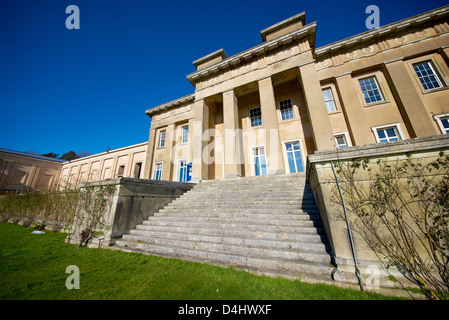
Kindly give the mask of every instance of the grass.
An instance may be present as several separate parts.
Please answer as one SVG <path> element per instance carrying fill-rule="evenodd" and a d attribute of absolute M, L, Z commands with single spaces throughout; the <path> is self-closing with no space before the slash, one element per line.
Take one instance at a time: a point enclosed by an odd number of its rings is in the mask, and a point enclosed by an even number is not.
<path fill-rule="evenodd" d="M 47 299 L 52 300 L 61 299 L 65 300 L 90 299 L 100 300 L 121 299 L 215 300 L 299 300 L 312 299 L 316 300 L 381 299 L 392 299 L 381 295 L 319 284 L 314 285 L 285 279 L 259 276 L 239 270 L 186 261 L 104 249 L 80 248 L 64 242 L 66 234 L 46 232 L 42 235 L 32 234 L 33 229 L 6 223 L 0 223 L 0 299 Z M 68 276 L 65 272 L 68 265 L 77 265 L 80 271 L 80 289 L 68 290 L 65 285 Z"/>

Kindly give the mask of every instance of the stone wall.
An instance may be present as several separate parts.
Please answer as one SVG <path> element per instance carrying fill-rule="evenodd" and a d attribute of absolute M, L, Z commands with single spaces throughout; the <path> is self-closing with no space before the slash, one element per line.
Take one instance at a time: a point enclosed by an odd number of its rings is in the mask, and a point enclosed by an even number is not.
<path fill-rule="evenodd" d="M 81 184 L 80 191 L 85 192 L 86 185 L 91 186 L 103 186 L 111 185 L 116 188 L 110 200 L 110 207 L 105 217 L 106 223 L 106 227 L 103 235 L 90 242 L 96 245 L 110 245 L 114 243 L 114 239 L 121 236 L 138 225 L 178 197 L 192 188 L 194 183 L 187 183 L 127 178 L 117 178 L 114 179 L 92 182 L 88 184 Z M 76 243 L 79 239 L 79 233 L 84 228 L 75 217 L 74 227 L 67 241 Z M 78 211 L 83 209 L 78 208 Z"/>
<path fill-rule="evenodd" d="M 380 160 L 393 163 L 403 159 L 418 160 L 426 164 L 436 159 L 442 150 L 449 154 L 449 135 L 439 135 L 428 137 L 411 139 L 388 143 L 384 143 L 317 152 L 308 157 L 308 179 L 314 194 L 335 258 L 339 271 L 335 274 L 335 278 L 352 278 L 355 283 L 354 260 L 346 222 L 342 217 L 341 213 L 331 199 L 335 197 L 337 188 L 335 176 L 333 172 L 331 162 L 336 163 L 360 159 L 367 159 L 373 164 Z M 382 262 L 369 247 L 365 240 L 352 229 L 353 245 L 359 269 L 366 279 L 372 272 L 373 266 L 382 272 L 383 285 L 388 287 L 398 285 L 388 280 L 388 275 L 392 275 L 396 278 L 402 277 L 395 268 L 390 268 L 386 271 Z M 368 175 L 362 172 L 357 178 L 356 185 L 365 188 L 368 184 Z M 348 211 L 349 219 L 354 218 Z"/>

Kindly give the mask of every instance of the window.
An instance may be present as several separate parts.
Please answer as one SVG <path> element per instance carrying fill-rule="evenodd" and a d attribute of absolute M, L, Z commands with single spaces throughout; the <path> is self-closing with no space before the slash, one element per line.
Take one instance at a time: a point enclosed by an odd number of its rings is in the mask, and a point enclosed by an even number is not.
<path fill-rule="evenodd" d="M 255 176 L 262 176 L 267 175 L 266 160 L 264 147 L 254 147 L 253 150 L 254 170 Z"/>
<path fill-rule="evenodd" d="M 117 176 L 120 177 L 122 177 L 124 173 L 125 167 L 125 165 L 123 165 L 119 166 L 119 167 Z"/>
<path fill-rule="evenodd" d="M 262 125 L 261 110 L 260 106 L 249 110 L 250 123 L 251 127 L 254 127 Z"/>
<path fill-rule="evenodd" d="M 296 142 L 288 142 L 283 145 L 285 145 L 285 149 L 287 161 L 289 169 L 289 173 L 302 172 L 304 172 L 304 168 L 302 158 L 300 145 L 299 141 L 294 141 Z"/>
<path fill-rule="evenodd" d="M 161 180 L 162 176 L 163 162 L 158 162 L 154 164 L 154 168 L 153 179 L 156 180 Z"/>
<path fill-rule="evenodd" d="M 380 127 L 373 127 L 372 129 L 375 134 L 376 139 L 378 143 L 391 142 L 401 140 L 403 139 L 403 134 L 399 124 L 395 124 L 395 125 L 384 126 Z"/>
<path fill-rule="evenodd" d="M 164 148 L 165 146 L 166 131 L 165 130 L 160 132 L 159 146 L 160 148 Z"/>
<path fill-rule="evenodd" d="M 419 79 L 425 90 L 429 90 L 442 87 L 443 86 L 437 74 L 430 61 L 426 61 L 426 62 L 414 64 L 413 67 Z"/>
<path fill-rule="evenodd" d="M 443 134 L 449 134 L 449 114 L 446 114 L 442 115 L 435 115 L 434 117 L 437 122 L 439 127 Z"/>
<path fill-rule="evenodd" d="M 284 99 L 286 100 L 282 100 L 279 102 L 279 106 L 281 114 L 281 118 L 282 120 L 286 120 L 290 119 L 294 117 L 294 114 L 292 104 L 292 100 L 290 99 Z"/>
<path fill-rule="evenodd" d="M 332 92 L 331 88 L 327 88 L 322 90 L 324 99 L 325 101 L 326 108 L 328 112 L 329 113 L 335 111 L 336 111 L 336 107 Z"/>
<path fill-rule="evenodd" d="M 134 178 L 140 178 L 141 169 L 142 165 L 142 162 L 138 162 L 135 164 L 134 173 Z"/>
<path fill-rule="evenodd" d="M 187 161 L 184 159 L 180 159 L 182 160 L 178 160 L 178 177 L 179 177 L 178 181 L 182 182 L 186 182 L 187 180 Z"/>
<path fill-rule="evenodd" d="M 189 126 L 187 125 L 181 127 L 181 143 L 188 143 L 189 131 Z"/>
<path fill-rule="evenodd" d="M 344 148 L 348 147 L 347 139 L 345 134 L 338 134 L 334 135 L 334 138 L 337 148 Z"/>
<path fill-rule="evenodd" d="M 375 77 L 370 77 L 368 78 L 359 80 L 360 85 L 365 101 L 368 104 L 383 101 L 383 97 L 382 96 Z"/>

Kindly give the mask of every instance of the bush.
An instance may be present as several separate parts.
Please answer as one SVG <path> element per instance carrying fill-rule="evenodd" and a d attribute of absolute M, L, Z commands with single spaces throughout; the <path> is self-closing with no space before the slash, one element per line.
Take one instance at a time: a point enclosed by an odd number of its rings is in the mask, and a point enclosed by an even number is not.
<path fill-rule="evenodd" d="M 73 190 L 55 191 L 44 191 L 5 195 L 0 197 L 0 221 L 16 223 L 22 222 L 22 226 L 29 226 L 36 223 L 36 229 L 44 229 L 48 225 L 52 225 L 54 233 L 62 228 L 68 228 L 73 222 L 78 203 L 79 191 Z"/>
<path fill-rule="evenodd" d="M 368 159 L 335 163 L 337 176 L 340 183 L 345 205 L 351 215 L 351 227 L 363 237 L 371 249 L 378 255 L 381 260 L 386 259 L 389 265 L 394 265 L 409 280 L 418 286 L 428 299 L 449 299 L 449 158 L 442 150 L 437 158 L 432 160 L 417 158 L 410 158 L 394 161 L 378 160 L 374 165 Z M 343 203 L 335 188 L 332 199 L 335 207 L 341 212 Z"/>

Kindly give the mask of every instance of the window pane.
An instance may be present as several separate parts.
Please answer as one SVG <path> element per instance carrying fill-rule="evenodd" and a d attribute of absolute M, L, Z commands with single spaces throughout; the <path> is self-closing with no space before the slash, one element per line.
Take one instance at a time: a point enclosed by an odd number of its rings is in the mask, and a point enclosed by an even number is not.
<path fill-rule="evenodd" d="M 187 126 L 183 126 L 182 129 L 182 137 L 181 142 L 183 143 L 187 143 L 188 141 L 188 137 L 189 127 Z"/>
<path fill-rule="evenodd" d="M 337 135 L 339 136 L 335 136 L 335 140 L 338 148 L 343 148 L 347 147 L 346 140 L 344 135 Z"/>
<path fill-rule="evenodd" d="M 293 152 L 287 152 L 287 156 L 288 162 L 290 173 L 294 173 L 297 172 L 296 169 L 294 156 Z"/>
<path fill-rule="evenodd" d="M 260 157 L 261 169 L 262 176 L 263 175 L 267 175 L 266 163 L 266 159 L 264 154 L 263 156 Z"/>
<path fill-rule="evenodd" d="M 285 120 L 290 119 L 294 117 L 293 109 L 291 99 L 286 99 L 279 102 L 281 115 L 282 120 Z"/>
<path fill-rule="evenodd" d="M 394 129 L 392 128 L 388 128 L 387 130 L 386 128 L 387 136 L 390 137 L 396 137 L 396 134 Z"/>
<path fill-rule="evenodd" d="M 449 133 L 449 117 L 445 118 L 442 118 L 441 121 L 444 129 L 446 133 Z"/>
<path fill-rule="evenodd" d="M 255 167 L 255 174 L 256 176 L 260 176 L 261 175 L 260 172 L 260 166 L 259 157 L 257 156 L 256 155 L 254 159 Z"/>
<path fill-rule="evenodd" d="M 258 108 L 254 108 L 249 110 L 250 121 L 251 123 L 251 127 L 258 126 L 262 125 L 261 110 L 261 109 L 259 106 Z"/>
<path fill-rule="evenodd" d="M 165 147 L 165 139 L 166 131 L 162 131 L 160 134 L 160 142 L 159 146 L 161 147 Z"/>
<path fill-rule="evenodd" d="M 294 152 L 296 163 L 297 172 L 303 172 L 304 170 L 302 160 L 301 153 L 300 151 L 296 151 Z"/>
<path fill-rule="evenodd" d="M 427 62 L 416 64 L 413 66 L 415 71 L 421 82 L 425 90 L 429 90 L 442 87 L 442 85 L 431 64 L 428 60 Z"/>
<path fill-rule="evenodd" d="M 365 100 L 367 104 L 375 102 L 382 101 L 383 99 L 379 88 L 375 79 L 375 77 L 370 77 L 370 78 L 359 80 L 360 86 L 362 90 Z"/>
<path fill-rule="evenodd" d="M 386 128 L 378 129 L 377 132 L 379 139 L 380 142 L 389 142 L 398 141 L 399 139 L 398 133 L 396 127 L 389 127 L 391 128 Z"/>
<path fill-rule="evenodd" d="M 331 89 L 329 88 L 323 90 L 323 95 L 325 102 L 327 111 L 330 112 L 336 111 L 336 108 L 332 93 Z"/>

